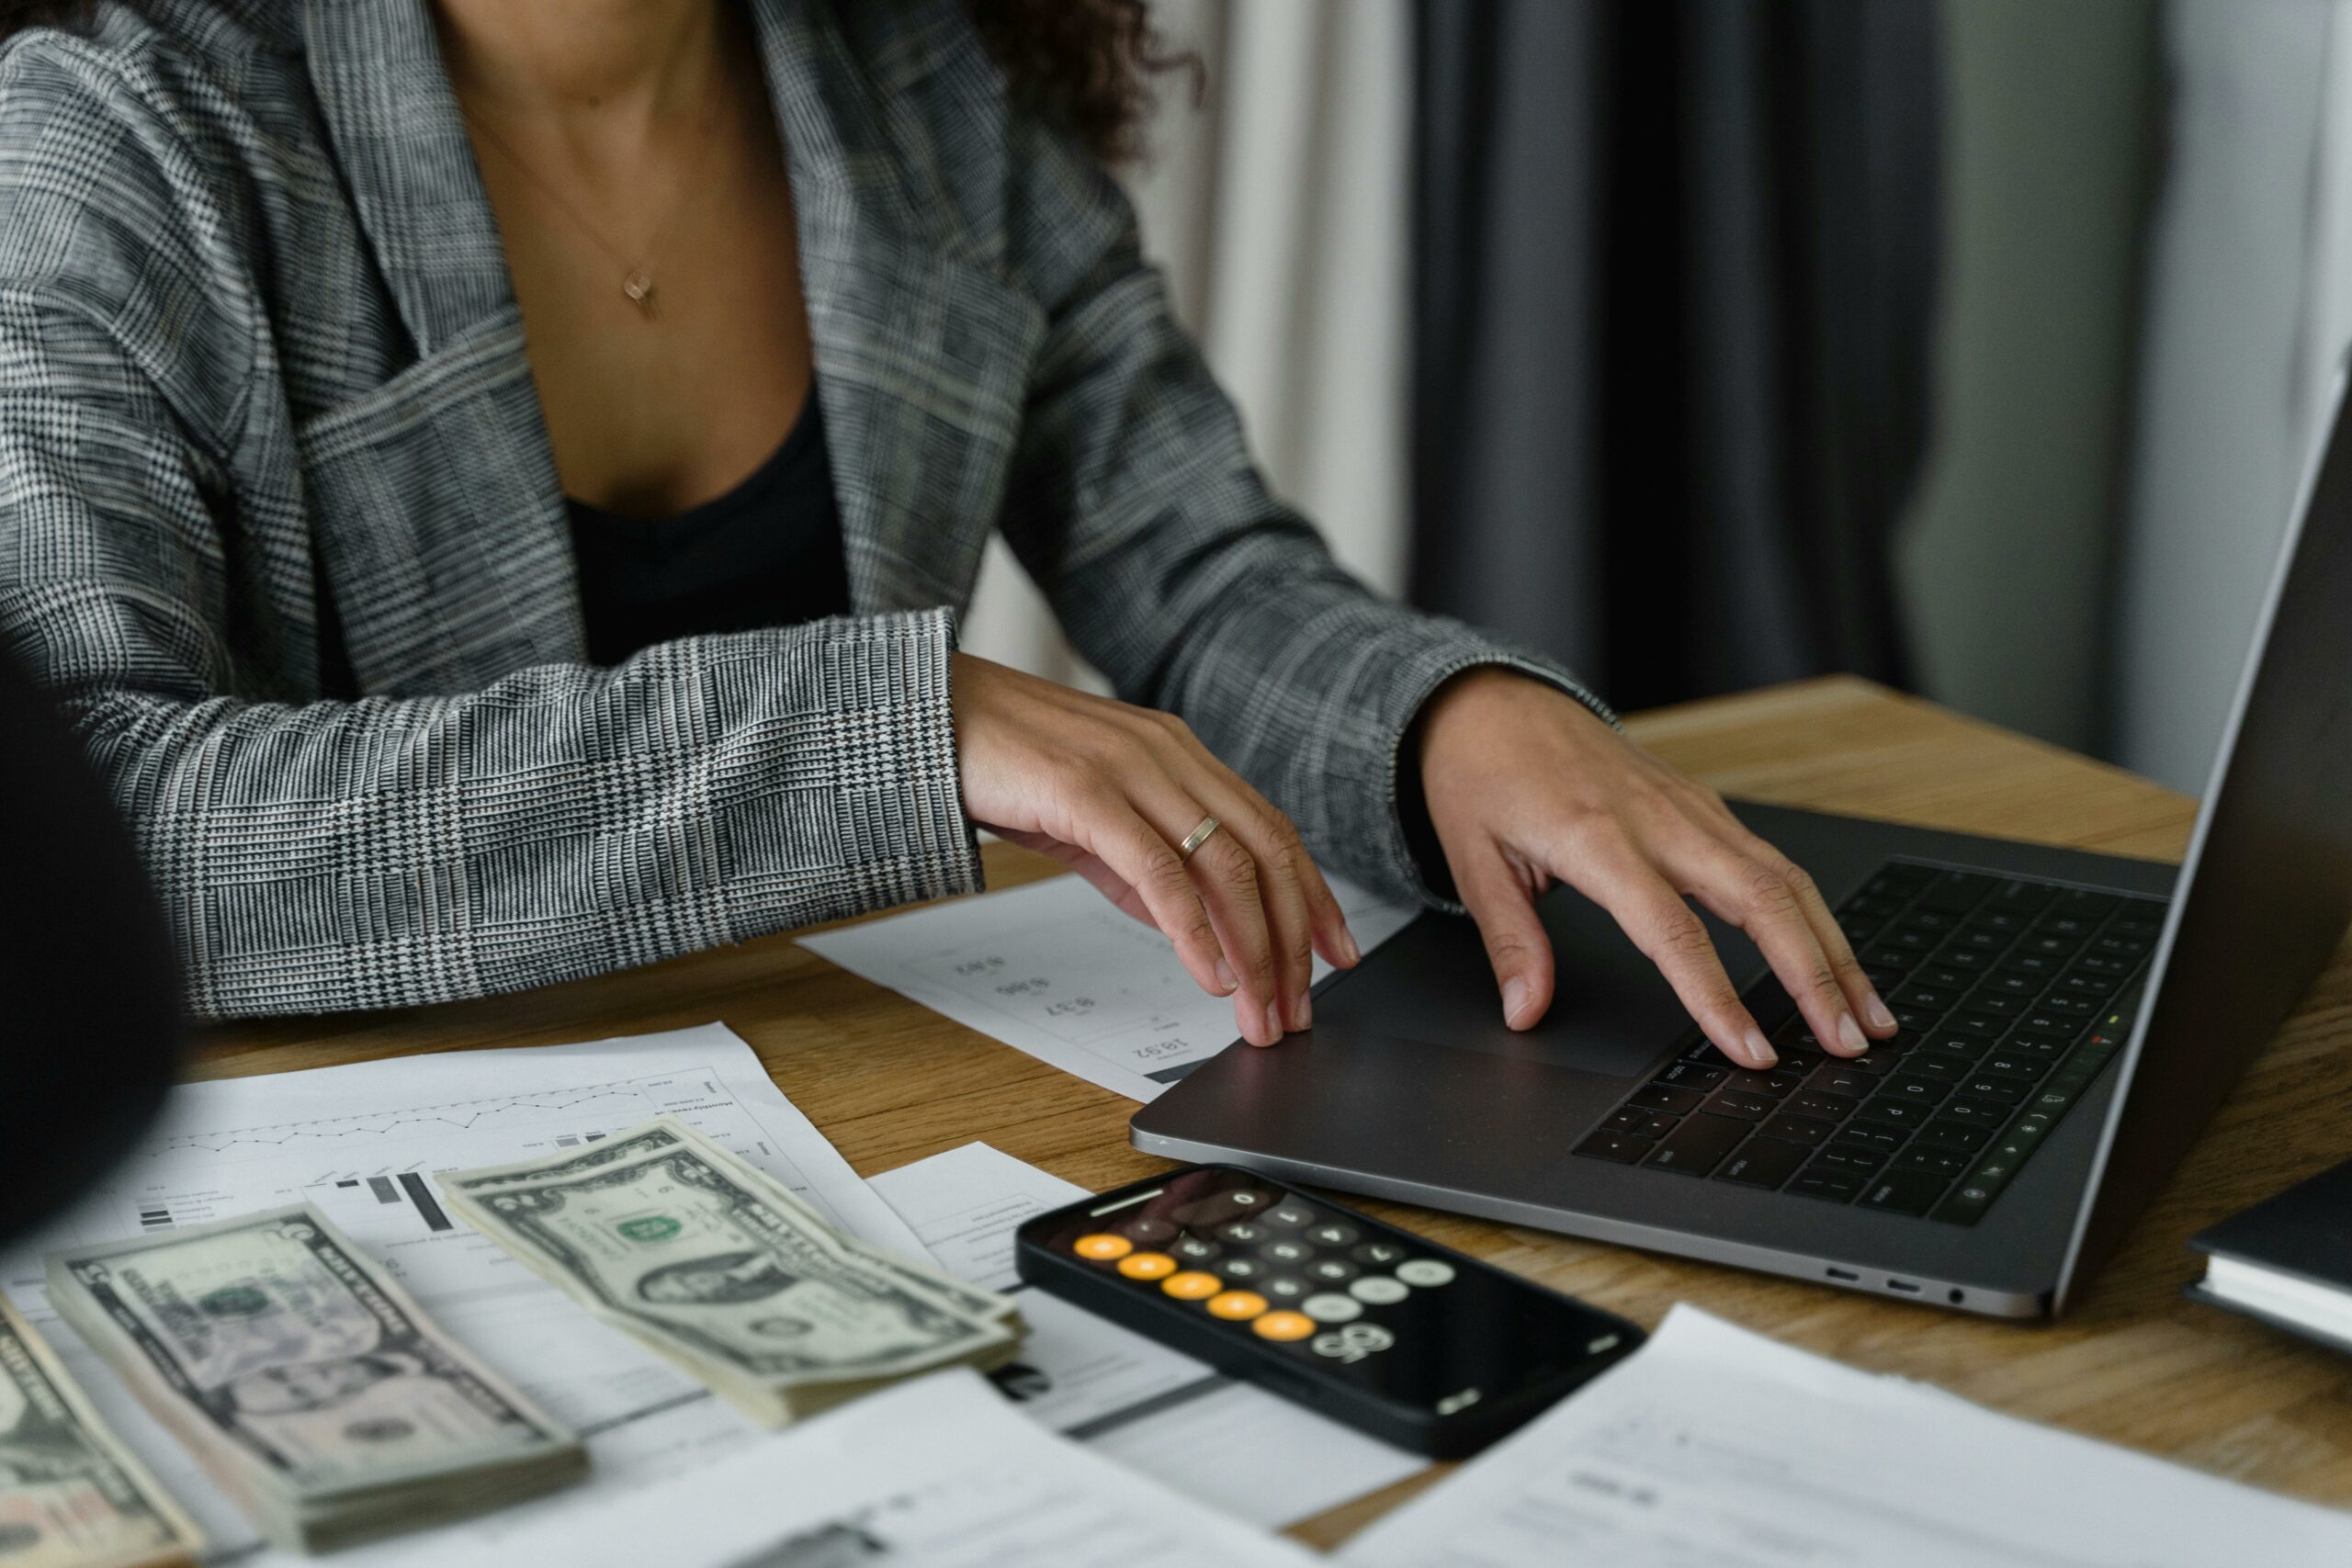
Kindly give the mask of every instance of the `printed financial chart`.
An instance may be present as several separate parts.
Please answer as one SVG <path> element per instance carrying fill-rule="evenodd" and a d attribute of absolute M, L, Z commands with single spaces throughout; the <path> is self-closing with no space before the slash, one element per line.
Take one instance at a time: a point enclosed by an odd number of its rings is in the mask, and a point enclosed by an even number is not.
<path fill-rule="evenodd" d="M 1232 1001 L 1203 992 L 1160 933 L 1117 910 L 1078 876 L 1063 876 L 996 894 L 958 900 L 802 940 L 802 945 L 835 963 L 1079 1077 L 1135 1099 L 1148 1100 L 1237 1038 Z M 1332 886 L 1362 949 L 1370 953 L 1417 912 L 1332 877 Z M 1318 957 L 1314 971 L 1318 980 L 1330 970 Z"/>

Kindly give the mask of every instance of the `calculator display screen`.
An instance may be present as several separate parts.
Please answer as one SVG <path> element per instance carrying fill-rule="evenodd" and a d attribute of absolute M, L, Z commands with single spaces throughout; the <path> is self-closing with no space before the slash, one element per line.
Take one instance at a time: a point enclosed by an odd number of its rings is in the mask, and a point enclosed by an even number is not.
<path fill-rule="evenodd" d="M 1306 1366 L 1360 1383 L 1384 1399 L 1443 1415 L 1487 1402 L 1615 1348 L 1621 1327 L 1614 1321 L 1489 1267 L 1438 1251 L 1401 1230 L 1379 1225 L 1236 1168 L 1204 1167 L 1105 1197 L 1100 1205 L 1076 1205 L 1034 1240 L 1140 1292 L 1153 1292 L 1280 1349 Z"/>

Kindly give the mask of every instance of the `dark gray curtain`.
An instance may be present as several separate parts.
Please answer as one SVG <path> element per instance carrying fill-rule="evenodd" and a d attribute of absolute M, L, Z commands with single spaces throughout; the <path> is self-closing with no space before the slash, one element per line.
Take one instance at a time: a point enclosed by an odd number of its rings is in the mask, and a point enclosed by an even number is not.
<path fill-rule="evenodd" d="M 1418 603 L 1500 628 L 1569 660 L 1622 706 L 1635 707 L 1838 669 L 1907 682 L 1888 543 L 1923 455 L 1938 229 L 1939 13 L 1922 0 L 1419 0 L 1415 98 L 1414 595 Z"/>

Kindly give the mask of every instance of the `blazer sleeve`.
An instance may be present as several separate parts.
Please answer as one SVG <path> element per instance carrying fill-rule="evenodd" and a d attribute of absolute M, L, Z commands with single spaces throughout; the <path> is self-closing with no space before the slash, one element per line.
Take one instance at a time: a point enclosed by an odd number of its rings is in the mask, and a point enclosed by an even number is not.
<path fill-rule="evenodd" d="M 1400 808 L 1399 761 L 1406 737 L 1425 700 L 1449 677 L 1476 665 L 1504 665 L 1555 686 L 1614 724 L 1609 710 L 1565 667 L 1450 620 L 1385 602 L 1337 564 L 1310 524 L 1272 497 L 1250 461 L 1235 411 L 1169 308 L 1160 275 L 1142 257 L 1133 209 L 1114 181 L 1066 140 L 1016 118 L 1007 220 L 1011 262 L 1047 313 L 1047 341 L 1036 367 L 1001 529 L 1079 650 L 1109 678 L 1123 699 L 1175 712 L 1220 756 L 1293 818 L 1317 858 L 1387 892 L 1456 909 L 1443 869 L 1416 860 Z"/>
<path fill-rule="evenodd" d="M 272 564 L 245 558 L 233 459 L 254 336 L 219 268 L 193 259 L 214 237 L 171 229 L 206 198 L 130 107 L 67 96 L 41 127 L 0 125 L 0 639 L 62 705 L 130 829 L 174 923 L 188 1006 L 198 1015 L 252 1015 L 419 1004 L 534 986 L 981 885 L 977 846 L 960 807 L 950 710 L 951 613 L 943 609 L 680 640 L 608 670 L 565 664 L 525 669 L 479 692 L 402 699 L 266 702 L 262 676 L 238 671 L 232 581 Z M 24 86 L 24 50 L 0 73 L 0 95 Z"/>

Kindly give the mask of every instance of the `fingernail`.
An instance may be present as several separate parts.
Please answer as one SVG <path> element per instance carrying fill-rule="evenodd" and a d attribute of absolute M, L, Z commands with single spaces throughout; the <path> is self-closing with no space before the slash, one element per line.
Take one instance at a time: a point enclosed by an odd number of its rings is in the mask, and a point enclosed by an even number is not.
<path fill-rule="evenodd" d="M 1882 1030 L 1890 1030 L 1896 1027 L 1897 1021 L 1885 1003 L 1873 990 L 1869 996 L 1866 1004 L 1866 1010 L 1872 1027 Z"/>
<path fill-rule="evenodd" d="M 1216 962 L 1215 969 L 1216 976 L 1222 989 L 1221 994 L 1231 995 L 1238 987 L 1238 977 L 1227 960 L 1221 957 Z"/>
<path fill-rule="evenodd" d="M 1311 1027 L 1312 1020 L 1311 998 L 1307 992 L 1300 992 L 1290 1010 L 1290 1029 L 1302 1032 Z"/>
<path fill-rule="evenodd" d="M 1515 1028 L 1527 1003 L 1529 987 L 1522 978 L 1514 977 L 1506 982 L 1502 994 L 1506 1023 Z"/>
<path fill-rule="evenodd" d="M 1250 1044 L 1262 1046 L 1272 1043 L 1281 1036 L 1279 1030 L 1270 1029 L 1266 1014 L 1256 1007 L 1247 996 L 1237 998 L 1237 1021 L 1240 1026 L 1243 1036 Z"/>
<path fill-rule="evenodd" d="M 1360 948 L 1351 931 L 1343 926 L 1340 933 L 1340 947 L 1348 965 L 1352 966 L 1361 962 L 1362 954 Z"/>
<path fill-rule="evenodd" d="M 1755 1065 L 1758 1067 L 1770 1067 L 1779 1061 L 1777 1054 L 1760 1030 L 1751 1027 L 1745 1032 L 1744 1043 Z"/>
<path fill-rule="evenodd" d="M 1856 1055 L 1863 1054 L 1868 1050 L 1870 1043 L 1856 1020 L 1849 1014 L 1840 1014 L 1837 1032 L 1841 1044 L 1848 1052 Z"/>

